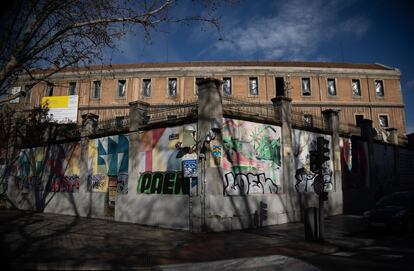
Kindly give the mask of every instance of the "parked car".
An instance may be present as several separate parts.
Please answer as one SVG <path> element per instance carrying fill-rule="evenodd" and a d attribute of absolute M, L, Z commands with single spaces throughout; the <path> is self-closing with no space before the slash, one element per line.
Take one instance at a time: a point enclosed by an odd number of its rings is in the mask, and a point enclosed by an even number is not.
<path fill-rule="evenodd" d="M 371 210 L 364 213 L 364 216 L 368 224 L 372 227 L 384 227 L 394 230 L 408 230 L 411 232 L 413 231 L 414 217 L 414 192 L 403 191 L 405 192 L 395 192 L 385 196 L 378 200 L 375 207 Z"/>

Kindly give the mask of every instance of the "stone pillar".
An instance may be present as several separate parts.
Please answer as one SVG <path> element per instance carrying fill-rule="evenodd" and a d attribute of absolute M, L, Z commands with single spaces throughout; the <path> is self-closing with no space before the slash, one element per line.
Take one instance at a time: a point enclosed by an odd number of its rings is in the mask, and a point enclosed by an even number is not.
<path fill-rule="evenodd" d="M 328 109 L 323 111 L 321 111 L 327 123 L 328 127 L 327 127 L 332 133 L 331 147 L 333 155 L 332 159 L 333 165 L 333 172 L 334 182 L 333 191 L 328 191 L 328 211 L 330 215 L 343 214 L 343 204 L 342 183 L 341 162 L 340 149 L 339 126 L 339 110 Z"/>
<path fill-rule="evenodd" d="M 293 142 L 292 137 L 293 133 L 291 120 L 292 118 L 292 104 L 291 106 L 292 99 L 287 97 L 280 97 L 272 98 L 271 100 L 274 106 L 276 118 L 280 120 L 282 133 L 281 137 L 282 141 L 282 151 L 283 157 L 282 161 L 283 165 L 283 179 L 282 188 L 283 192 L 295 193 L 294 185 L 294 181 L 291 179 L 294 165 L 293 156 Z"/>
<path fill-rule="evenodd" d="M 399 131 L 395 128 L 387 128 L 386 130 L 389 134 L 387 138 L 387 142 L 393 144 L 398 145 L 398 135 L 397 131 Z"/>
<path fill-rule="evenodd" d="M 271 100 L 274 106 L 275 114 L 275 118 L 281 122 L 281 127 L 282 135 L 281 133 L 282 147 L 282 190 L 278 193 L 283 193 L 286 195 L 284 205 L 285 203 L 286 212 L 288 216 L 286 222 L 291 221 L 297 221 L 300 217 L 300 210 L 295 210 L 297 206 L 304 206 L 301 202 L 300 194 L 296 191 L 294 186 L 295 182 L 294 173 L 295 170 L 294 165 L 293 135 L 292 122 L 292 111 L 291 98 L 281 96 L 273 98 Z"/>
<path fill-rule="evenodd" d="M 89 113 L 82 115 L 82 128 L 81 135 L 83 136 L 87 136 L 92 135 L 95 133 L 98 126 L 98 124 L 99 116 L 95 114 Z"/>
<path fill-rule="evenodd" d="M 148 111 L 151 104 L 139 101 L 135 101 L 129 103 L 129 141 L 129 148 L 128 179 L 128 194 L 117 194 L 115 206 L 115 220 L 120 221 L 131 221 L 131 218 L 127 216 L 130 212 L 130 205 L 135 203 L 137 195 L 137 188 L 138 180 L 140 176 L 140 172 L 138 171 L 141 161 L 144 157 L 139 152 L 140 139 L 139 129 L 148 123 Z"/>
<path fill-rule="evenodd" d="M 130 110 L 129 115 L 130 122 L 129 123 L 129 130 L 132 131 L 136 131 L 138 130 L 140 126 L 147 124 L 149 119 L 148 114 L 149 106 L 151 106 L 147 103 L 139 101 L 133 101 L 135 102 L 130 102 L 129 105 Z"/>
<path fill-rule="evenodd" d="M 198 168 L 199 172 L 200 197 L 197 200 L 194 196 L 192 211 L 192 223 L 194 231 L 200 230 L 205 231 L 216 229 L 222 221 L 215 221 L 213 215 L 216 211 L 214 206 L 218 197 L 223 198 L 223 175 L 221 163 L 218 163 L 213 159 L 211 149 L 213 145 L 220 146 L 223 154 L 223 148 L 221 130 L 223 120 L 222 97 L 220 89 L 221 81 L 213 78 L 207 78 L 198 82 L 198 133 L 197 137 L 200 141 L 198 150 L 199 162 Z M 206 135 L 212 131 L 212 127 L 215 137 L 211 142 L 206 142 Z"/>
<path fill-rule="evenodd" d="M 373 121 L 368 119 L 362 119 L 358 125 L 360 127 L 361 131 L 361 138 L 367 142 L 368 151 L 369 179 L 368 177 L 369 182 L 367 185 L 368 188 L 374 187 L 375 180 L 373 179 L 374 173 L 373 175 L 374 165 L 374 153 L 373 140 L 376 135 L 376 133 L 372 125 Z"/>

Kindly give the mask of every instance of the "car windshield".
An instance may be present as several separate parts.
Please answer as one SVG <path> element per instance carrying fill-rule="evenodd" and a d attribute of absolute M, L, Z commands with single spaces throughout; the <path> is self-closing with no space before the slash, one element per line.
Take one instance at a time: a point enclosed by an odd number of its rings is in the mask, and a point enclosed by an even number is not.
<path fill-rule="evenodd" d="M 407 194 L 392 194 L 388 196 L 386 196 L 384 197 L 379 200 L 376 206 L 378 207 L 395 206 L 409 207 L 409 198 Z"/>

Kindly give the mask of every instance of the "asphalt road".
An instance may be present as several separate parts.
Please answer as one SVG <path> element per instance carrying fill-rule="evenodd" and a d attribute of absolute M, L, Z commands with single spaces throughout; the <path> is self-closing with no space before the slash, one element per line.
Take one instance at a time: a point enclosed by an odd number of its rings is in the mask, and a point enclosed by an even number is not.
<path fill-rule="evenodd" d="M 352 237 L 356 238 L 362 238 L 375 240 L 374 244 L 350 250 L 344 250 L 329 254 L 322 254 L 305 257 L 300 258 L 324 271 L 329 270 L 341 271 L 344 270 L 374 270 L 378 271 L 383 270 L 391 271 L 398 270 L 414 270 L 414 235 L 406 233 L 390 233 L 386 230 L 368 230 Z"/>

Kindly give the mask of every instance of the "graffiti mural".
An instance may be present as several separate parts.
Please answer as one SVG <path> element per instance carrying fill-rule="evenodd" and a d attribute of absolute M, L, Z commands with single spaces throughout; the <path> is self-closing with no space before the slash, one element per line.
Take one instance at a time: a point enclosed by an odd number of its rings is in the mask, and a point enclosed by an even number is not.
<path fill-rule="evenodd" d="M 357 189 L 365 186 L 368 182 L 369 175 L 368 174 L 368 150 L 367 143 L 356 139 L 352 140 L 347 138 L 340 138 L 341 169 L 342 175 L 342 179 L 343 189 Z"/>
<path fill-rule="evenodd" d="M 108 192 L 109 189 L 113 195 L 117 193 L 124 194 L 128 193 L 128 176 L 129 144 L 129 139 L 127 135 L 117 135 L 115 136 L 105 137 L 92 140 L 89 142 L 88 151 L 88 190 L 94 192 Z"/>
<path fill-rule="evenodd" d="M 16 187 L 21 190 L 30 190 L 41 191 L 45 190 L 49 192 L 67 192 L 71 193 L 79 191 L 80 181 L 80 168 L 79 164 L 80 154 L 80 144 L 76 143 L 68 143 L 66 144 L 53 145 L 49 147 L 42 147 L 26 149 L 21 150 L 17 158 L 16 169 Z"/>
<path fill-rule="evenodd" d="M 173 195 L 189 194 L 189 185 L 188 181 L 184 182 L 182 161 L 184 156 L 192 151 L 191 146 L 195 143 L 191 135 L 184 132 L 184 126 L 176 126 L 178 127 L 159 128 L 144 132 L 140 137 L 140 143 L 138 154 L 140 162 L 138 168 L 140 175 L 137 188 L 137 193 L 158 194 L 175 194 Z"/>
<path fill-rule="evenodd" d="M 223 182 L 224 186 L 224 195 L 230 196 L 235 195 L 241 195 L 271 193 L 276 193 L 280 190 L 281 164 L 281 127 L 263 124 L 246 121 L 230 119 L 224 119 L 223 132 L 223 166 L 224 178 Z"/>
<path fill-rule="evenodd" d="M 157 194 L 173 194 L 177 195 L 184 194 L 189 194 L 189 182 L 185 182 L 181 172 L 179 171 L 168 171 L 164 172 L 145 172 L 140 176 L 138 186 L 138 193 Z"/>
<path fill-rule="evenodd" d="M 298 130 L 294 129 L 293 132 L 294 134 L 293 141 L 295 172 L 294 171 L 295 181 L 295 188 L 297 192 L 314 192 L 313 184 L 316 177 L 317 177 L 317 173 L 312 172 L 310 169 L 310 151 L 313 151 L 317 149 L 317 137 L 322 136 L 327 140 L 331 142 L 331 136 L 323 135 L 306 131 Z M 333 180 L 332 149 L 330 153 L 331 160 L 325 162 L 322 166 L 322 171 L 324 183 L 324 191 L 332 190 L 333 184 Z M 331 143 L 328 145 L 331 146 Z"/>

